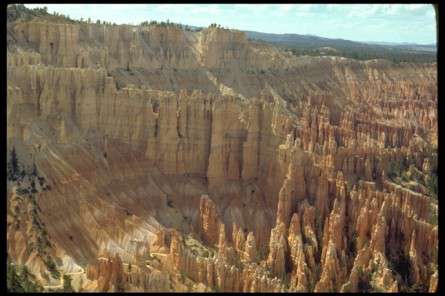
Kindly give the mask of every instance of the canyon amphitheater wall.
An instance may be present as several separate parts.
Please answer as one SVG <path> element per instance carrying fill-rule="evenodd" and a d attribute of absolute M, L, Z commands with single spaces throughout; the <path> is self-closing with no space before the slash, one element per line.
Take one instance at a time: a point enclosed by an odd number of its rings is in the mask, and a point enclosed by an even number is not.
<path fill-rule="evenodd" d="M 383 60 L 360 61 L 335 57 L 294 56 L 286 51 L 248 40 L 242 32 L 216 28 L 193 32 L 170 26 L 136 26 L 57 22 L 34 19 L 8 23 L 7 82 L 7 136 L 8 152 L 14 147 L 21 165 L 30 169 L 34 164 L 39 172 L 36 181 L 27 175 L 20 181 L 8 181 L 8 254 L 21 264 L 26 264 L 42 283 L 49 286 L 60 283 L 47 272 L 53 268 L 75 277 L 74 288 L 90 291 L 130 290 L 137 291 L 401 291 L 412 289 L 435 291 L 438 280 L 437 266 L 438 244 L 437 203 L 426 186 L 437 170 L 437 64 L 396 64 Z M 28 196 L 22 189 L 34 182 L 37 188 Z M 393 165 L 398 163 L 403 178 L 395 176 Z M 79 278 L 74 275 L 78 269 L 85 270 Z"/>

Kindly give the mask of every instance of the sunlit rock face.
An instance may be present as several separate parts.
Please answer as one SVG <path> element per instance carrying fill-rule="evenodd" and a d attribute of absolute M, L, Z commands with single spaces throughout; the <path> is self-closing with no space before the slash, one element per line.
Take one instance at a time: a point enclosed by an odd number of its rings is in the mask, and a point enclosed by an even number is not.
<path fill-rule="evenodd" d="M 331 57 L 297 57 L 274 47 L 249 41 L 242 32 L 213 28 L 192 32 L 169 26 L 124 26 L 57 22 L 38 18 L 8 23 L 7 82 L 7 138 L 8 152 L 14 147 L 20 165 L 26 167 L 27 173 L 21 180 L 8 181 L 8 253 L 18 263 L 27 265 L 44 286 L 57 286 L 60 282 L 48 273 L 48 256 L 63 274 L 72 274 L 75 291 L 210 291 L 281 292 L 435 291 L 438 283 L 438 246 L 437 201 L 430 193 L 437 169 L 437 64 L 394 64 L 383 60 L 361 61 Z M 37 187 L 32 199 L 20 189 L 30 187 L 34 177 L 28 176 L 34 164 L 43 184 L 36 179 Z"/>

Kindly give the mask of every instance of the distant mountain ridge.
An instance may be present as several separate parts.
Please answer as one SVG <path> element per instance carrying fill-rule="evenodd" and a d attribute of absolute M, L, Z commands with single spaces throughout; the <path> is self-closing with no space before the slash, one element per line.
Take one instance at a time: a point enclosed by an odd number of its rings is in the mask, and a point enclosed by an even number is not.
<path fill-rule="evenodd" d="M 362 42 L 354 41 L 338 38 L 328 38 L 312 35 L 290 34 L 283 34 L 265 33 L 253 31 L 244 31 L 250 39 L 259 40 L 275 43 L 291 47 L 298 47 L 302 46 L 309 47 L 324 47 L 329 46 L 333 47 L 337 46 L 344 47 L 376 47 L 394 48 L 408 50 L 434 52 L 437 50 L 435 44 L 426 44 L 404 43 L 380 42 Z"/>

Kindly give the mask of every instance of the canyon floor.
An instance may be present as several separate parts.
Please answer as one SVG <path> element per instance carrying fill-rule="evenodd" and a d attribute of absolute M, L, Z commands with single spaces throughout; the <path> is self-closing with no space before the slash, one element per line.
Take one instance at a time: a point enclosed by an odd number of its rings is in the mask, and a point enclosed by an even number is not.
<path fill-rule="evenodd" d="M 437 64 L 395 63 L 384 60 L 360 61 L 338 57 L 296 56 L 279 48 L 248 40 L 243 32 L 213 27 L 196 32 L 169 25 L 131 26 L 68 21 L 55 17 L 7 20 L 7 151 L 8 165 L 7 196 L 7 249 L 9 259 L 17 265 L 25 265 L 45 291 L 62 289 L 68 276 L 75 291 L 180 291 L 306 292 L 436 291 L 438 282 L 437 118 Z"/>

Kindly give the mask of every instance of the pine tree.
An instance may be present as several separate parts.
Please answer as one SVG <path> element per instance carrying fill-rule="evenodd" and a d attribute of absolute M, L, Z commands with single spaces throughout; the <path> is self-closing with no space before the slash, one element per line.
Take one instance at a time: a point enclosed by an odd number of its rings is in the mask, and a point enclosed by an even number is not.
<path fill-rule="evenodd" d="M 20 273 L 18 276 L 18 280 L 23 290 L 23 292 L 39 292 L 43 290 L 43 287 L 42 287 L 33 280 L 35 280 L 35 276 L 31 273 L 29 271 L 25 264 L 20 269 Z"/>
<path fill-rule="evenodd" d="M 13 147 L 11 152 L 10 154 L 10 158 L 7 162 L 7 179 L 10 180 L 14 181 L 17 180 L 17 176 L 19 172 L 19 166 L 17 156 L 15 149 L 15 147 Z"/>
<path fill-rule="evenodd" d="M 8 262 L 7 269 L 7 290 L 10 292 L 17 292 L 21 293 L 25 292 L 23 288 L 20 283 L 19 278 L 17 274 L 15 266 L 10 262 Z"/>
<path fill-rule="evenodd" d="M 12 172 L 15 176 L 15 174 L 18 170 L 18 161 L 16 152 L 15 147 L 13 147 L 11 153 L 11 164 Z"/>
<path fill-rule="evenodd" d="M 69 275 L 64 275 L 63 277 L 64 283 L 63 288 L 64 292 L 74 292 L 74 291 L 71 284 L 72 279 L 71 278 Z"/>
<path fill-rule="evenodd" d="M 38 176 L 37 168 L 34 162 L 31 174 L 36 177 Z"/>

